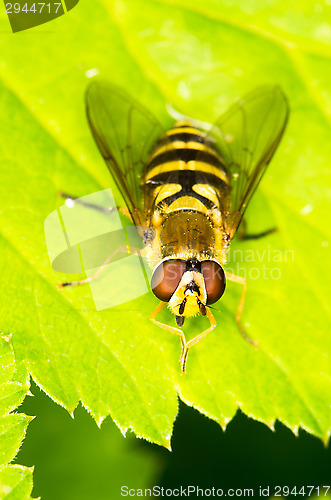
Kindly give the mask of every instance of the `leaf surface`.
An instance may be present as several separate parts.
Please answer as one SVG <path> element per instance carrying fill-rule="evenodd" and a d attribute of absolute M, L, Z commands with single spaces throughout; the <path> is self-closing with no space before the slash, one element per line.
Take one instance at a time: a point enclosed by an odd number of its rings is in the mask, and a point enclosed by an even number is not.
<path fill-rule="evenodd" d="M 234 415 L 239 405 L 246 414 L 271 426 L 277 417 L 295 432 L 301 427 L 327 441 L 331 418 L 331 393 L 329 285 L 326 264 L 329 258 L 330 154 L 330 81 L 327 70 L 331 53 L 329 35 L 323 27 L 331 13 L 311 16 L 313 1 L 301 6 L 280 2 L 266 9 L 258 0 L 245 9 L 240 1 L 228 7 L 215 0 L 193 7 L 185 0 L 179 2 L 143 0 L 132 2 L 121 0 L 80 4 L 69 14 L 53 22 L 53 33 L 41 28 L 13 37 L 1 36 L 0 77 L 0 106 L 3 119 L 0 124 L 1 192 L 1 255 L 5 258 L 1 276 L 1 329 L 13 333 L 14 352 L 40 386 L 56 401 L 72 412 L 80 399 L 99 424 L 109 413 L 124 433 L 129 428 L 142 437 L 168 447 L 177 410 L 177 395 L 224 426 Z M 64 202 L 56 195 L 61 190 L 79 197 L 109 187 L 109 175 L 94 145 L 84 115 L 83 95 L 89 75 L 96 73 L 129 91 L 165 123 L 167 102 L 186 115 L 212 122 L 234 99 L 258 85 L 280 83 L 289 98 L 292 113 L 286 134 L 246 214 L 250 234 L 277 226 L 278 232 L 263 239 L 233 242 L 227 269 L 248 277 L 248 291 L 243 317 L 247 334 L 260 342 L 256 350 L 239 335 L 234 319 L 241 286 L 229 282 L 224 298 L 216 307 L 217 329 L 190 351 L 186 377 L 180 377 L 178 362 L 180 347 L 178 339 L 147 321 L 158 301 L 150 295 L 102 312 L 93 311 L 88 288 L 58 291 L 55 284 L 73 278 L 51 271 L 42 228 L 47 215 Z M 190 339 L 208 325 L 202 318 L 187 321 L 185 331 Z M 159 319 L 170 324 L 174 319 L 165 311 Z M 2 18 L 1 29 L 6 29 L 6 18 Z"/>

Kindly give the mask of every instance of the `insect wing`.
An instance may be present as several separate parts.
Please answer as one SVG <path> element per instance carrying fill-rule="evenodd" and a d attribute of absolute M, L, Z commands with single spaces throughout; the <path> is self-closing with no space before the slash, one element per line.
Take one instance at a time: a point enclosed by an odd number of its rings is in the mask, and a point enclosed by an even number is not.
<path fill-rule="evenodd" d="M 238 101 L 217 121 L 208 134 L 214 142 L 229 171 L 230 191 L 228 203 L 222 203 L 224 209 L 225 231 L 233 238 L 243 217 L 248 204 L 264 173 L 280 141 L 288 119 L 289 109 L 287 100 L 281 89 L 277 86 L 259 88 Z"/>
<path fill-rule="evenodd" d="M 149 155 L 155 143 L 164 133 L 162 128 L 152 114 L 122 90 L 108 83 L 102 82 L 92 82 L 86 92 L 86 104 L 88 120 L 95 140 L 120 193 L 121 194 L 134 222 L 137 226 L 144 225 L 145 221 L 144 216 L 141 184 L 142 174 Z"/>

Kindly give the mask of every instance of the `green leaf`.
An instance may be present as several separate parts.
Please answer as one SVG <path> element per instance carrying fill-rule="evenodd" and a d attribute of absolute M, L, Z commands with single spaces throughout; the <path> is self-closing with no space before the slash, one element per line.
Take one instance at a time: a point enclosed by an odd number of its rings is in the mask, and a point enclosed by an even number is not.
<path fill-rule="evenodd" d="M 5 337 L 0 337 L 0 416 L 6 416 L 18 406 L 19 406 L 24 399 L 28 389 L 29 385 L 25 372 L 23 377 L 18 373 L 15 361 L 13 349 L 10 340 L 10 336 Z"/>
<path fill-rule="evenodd" d="M 111 418 L 107 418 L 99 430 L 92 418 L 80 404 L 75 411 L 73 419 L 64 408 L 55 405 L 51 399 L 33 385 L 31 386 L 34 397 L 26 398 L 21 408 L 25 413 L 36 415 L 35 420 L 29 428 L 27 437 L 16 459 L 21 464 L 35 464 L 33 495 L 49 500 L 80 500 L 91 499 L 106 500 L 119 498 L 122 485 L 129 485 L 132 489 L 146 488 L 155 483 L 170 455 L 157 446 L 145 446 L 145 443 L 138 441 L 130 432 L 125 440 Z"/>
<path fill-rule="evenodd" d="M 22 380 L 18 382 L 14 380 L 19 375 L 16 369 L 14 354 L 9 337 L 0 337 L 0 407 L 1 411 L 0 416 L 0 499 L 17 500 L 29 499 L 32 488 L 32 470 L 28 468 L 17 465 L 8 465 L 8 462 L 12 461 L 16 455 L 19 449 L 26 432 L 27 427 L 32 418 L 26 415 L 18 413 L 9 413 L 13 410 L 23 401 L 28 389 L 27 380 Z"/>
<path fill-rule="evenodd" d="M 25 467 L 17 465 L 11 465 L 0 469 L 0 500 L 31 500 L 30 494 L 32 490 L 32 469 Z"/>
<path fill-rule="evenodd" d="M 311 14 L 316 4 L 311 1 L 289 10 L 286 1 L 268 6 L 257 0 L 245 7 L 235 0 L 230 7 L 216 0 L 193 6 L 187 1 L 119 0 L 79 4 L 71 13 L 52 22 L 53 33 L 38 28 L 18 36 L 1 36 L 0 81 L 0 104 L 3 120 L 0 125 L 2 255 L 6 263 L 1 272 L 1 314 L 3 331 L 12 332 L 16 358 L 52 398 L 72 412 L 80 399 L 99 424 L 109 413 L 124 433 L 129 427 L 140 436 L 168 447 L 177 410 L 176 391 L 184 401 L 225 426 L 240 406 L 245 413 L 272 427 L 276 418 L 287 424 L 295 433 L 301 427 L 327 441 L 331 422 L 330 388 L 329 281 L 326 277 L 326 265 L 329 255 L 330 115 L 331 97 L 328 67 L 330 56 L 329 12 Z M 91 310 L 92 299 L 86 286 L 58 292 L 55 284 L 73 278 L 51 271 L 43 233 L 44 219 L 62 202 L 56 194 L 61 190 L 79 197 L 109 187 L 109 175 L 93 143 L 84 114 L 83 95 L 90 75 L 96 73 L 129 91 L 165 123 L 165 103 L 170 102 L 177 110 L 205 121 L 213 121 L 236 97 L 261 84 L 280 84 L 290 99 L 291 115 L 286 135 L 249 209 L 247 219 L 250 234 L 276 226 L 279 232 L 260 240 L 233 243 L 227 268 L 248 276 L 248 290 L 243 317 L 247 333 L 260 343 L 256 350 L 239 335 L 234 319 L 241 287 L 229 282 L 224 298 L 216 307 L 217 329 L 190 351 L 186 377 L 180 377 L 178 362 L 180 347 L 178 338 L 152 325 L 147 318 L 158 302 L 150 294 L 118 307 L 98 312 Z M 186 334 L 192 338 L 208 325 L 203 318 L 187 321 Z M 159 319 L 173 325 L 173 317 L 164 310 Z M 1 19 L 1 30 L 6 30 L 7 19 Z"/>

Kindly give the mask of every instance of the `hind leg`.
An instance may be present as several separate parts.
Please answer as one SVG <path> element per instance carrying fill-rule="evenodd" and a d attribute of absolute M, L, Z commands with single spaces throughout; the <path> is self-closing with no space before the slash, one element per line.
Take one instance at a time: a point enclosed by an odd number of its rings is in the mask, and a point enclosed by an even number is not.
<path fill-rule="evenodd" d="M 258 342 L 252 339 L 246 334 L 241 322 L 241 318 L 243 310 L 246 295 L 247 287 L 247 283 L 246 279 L 232 274 L 227 272 L 226 273 L 226 279 L 242 285 L 243 287 L 242 293 L 239 304 L 237 310 L 235 319 L 240 332 L 242 334 L 246 341 L 255 346 L 257 346 Z"/>

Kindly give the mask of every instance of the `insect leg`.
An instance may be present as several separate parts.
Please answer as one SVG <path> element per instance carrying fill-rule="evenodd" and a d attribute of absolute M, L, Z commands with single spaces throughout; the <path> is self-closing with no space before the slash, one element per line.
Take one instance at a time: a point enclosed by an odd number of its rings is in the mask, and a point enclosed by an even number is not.
<path fill-rule="evenodd" d="M 240 239 L 245 240 L 258 239 L 266 236 L 273 233 L 278 231 L 278 228 L 274 227 L 276 228 L 271 228 L 267 230 L 260 233 L 252 234 L 246 234 Z"/>
<path fill-rule="evenodd" d="M 176 334 L 180 337 L 182 348 L 181 356 L 180 359 L 180 363 L 182 363 L 182 359 L 186 348 L 186 342 L 185 337 L 183 331 L 177 328 L 162 323 L 156 320 L 155 319 L 155 318 L 159 313 L 166 305 L 166 302 L 160 302 L 153 312 L 150 314 L 149 318 L 154 324 L 166 330 Z M 185 369 L 184 372 L 185 374 Z"/>
<path fill-rule="evenodd" d="M 129 211 L 126 207 L 112 207 L 106 208 L 99 205 L 86 202 L 80 199 L 68 194 L 59 191 L 58 195 L 64 198 L 73 204 L 79 204 L 88 208 L 96 210 L 103 213 L 107 215 L 111 213 L 115 210 L 118 210 L 132 222 L 133 222 L 132 218 Z"/>
<path fill-rule="evenodd" d="M 77 198 L 71 195 L 61 192 L 59 192 L 58 195 L 64 198 L 69 201 L 72 205 L 77 204 L 99 211 L 106 214 L 110 214 L 112 212 L 117 208 L 113 207 L 105 208 L 96 204 L 88 203 L 83 201 L 79 198 Z"/>
<path fill-rule="evenodd" d="M 243 285 L 243 289 L 242 293 L 236 314 L 235 320 L 240 331 L 244 338 L 251 344 L 257 347 L 258 343 L 258 342 L 248 337 L 243 328 L 241 322 L 241 318 L 246 295 L 247 287 L 247 282 L 245 278 L 237 276 L 227 272 L 225 272 L 226 278 L 227 280 L 235 282 L 239 284 Z"/>
<path fill-rule="evenodd" d="M 95 273 L 95 274 L 87 278 L 81 280 L 69 282 L 62 283 L 57 285 L 58 290 L 68 286 L 75 286 L 85 284 L 90 282 L 93 281 L 98 278 L 107 265 L 115 255 L 119 252 L 123 252 L 132 254 L 134 253 L 139 254 L 141 250 L 137 249 L 131 249 L 127 247 L 123 246 L 121 246 L 114 251 L 104 262 L 98 269 Z"/>
<path fill-rule="evenodd" d="M 206 309 L 206 313 L 208 318 L 210 322 L 210 327 L 208 328 L 200 334 L 188 342 L 187 343 L 184 350 L 183 349 L 182 354 L 180 360 L 182 372 L 184 375 L 186 366 L 188 351 L 190 347 L 197 343 L 202 339 L 207 336 L 207 335 L 217 324 L 217 323 L 214 317 L 211 312 L 207 307 Z"/>
<path fill-rule="evenodd" d="M 262 232 L 253 234 L 247 234 L 246 229 L 246 222 L 244 218 L 241 223 L 239 228 L 238 239 L 242 241 L 245 240 L 257 239 L 261 238 L 278 231 L 278 227 L 271 228 Z"/>

